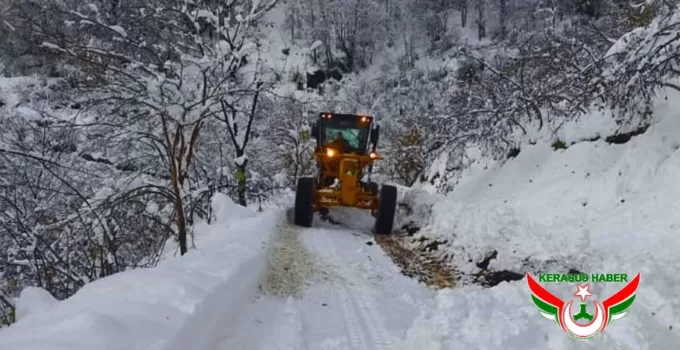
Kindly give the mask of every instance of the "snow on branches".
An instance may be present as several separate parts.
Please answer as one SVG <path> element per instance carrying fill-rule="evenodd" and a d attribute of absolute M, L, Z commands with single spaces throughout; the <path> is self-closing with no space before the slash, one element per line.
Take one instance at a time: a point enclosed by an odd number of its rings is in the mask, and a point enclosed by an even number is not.
<path fill-rule="evenodd" d="M 187 201 L 185 187 L 191 180 L 188 174 L 200 143 L 201 127 L 205 121 L 221 114 L 225 101 L 235 94 L 241 94 L 251 88 L 243 84 L 245 79 L 239 72 L 257 48 L 252 29 L 254 24 L 268 10 L 276 4 L 276 0 L 257 1 L 239 0 L 226 3 L 214 1 L 180 2 L 169 0 L 131 2 L 126 8 L 93 3 L 75 8 L 55 3 L 43 6 L 43 11 L 68 24 L 61 33 L 35 28 L 44 38 L 43 47 L 52 51 L 80 70 L 79 88 L 86 94 L 84 98 L 89 103 L 105 109 L 109 124 L 119 124 L 123 135 L 138 135 L 134 140 L 163 161 L 144 164 L 164 168 L 169 175 L 170 198 L 175 208 L 176 226 L 182 255 L 187 251 Z M 130 143 L 130 136 L 124 136 L 124 142 Z"/>
<path fill-rule="evenodd" d="M 628 117 L 628 121 L 644 119 L 650 116 L 652 99 L 661 88 L 670 88 L 680 91 L 680 5 L 675 5 L 672 11 L 664 11 L 647 26 L 637 28 L 621 37 L 612 47 L 606 55 L 609 67 L 602 77 L 602 95 L 607 97 L 609 104 Z"/>

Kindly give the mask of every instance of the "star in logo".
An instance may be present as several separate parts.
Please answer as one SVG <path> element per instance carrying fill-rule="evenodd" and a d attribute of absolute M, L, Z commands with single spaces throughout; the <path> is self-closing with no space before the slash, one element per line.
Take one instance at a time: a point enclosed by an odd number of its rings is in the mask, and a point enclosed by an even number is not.
<path fill-rule="evenodd" d="M 589 283 L 584 286 L 577 285 L 577 292 L 573 295 L 576 296 L 577 296 L 581 298 L 582 302 L 585 301 L 586 297 L 588 296 L 592 296 L 588 289 L 589 289 Z"/>

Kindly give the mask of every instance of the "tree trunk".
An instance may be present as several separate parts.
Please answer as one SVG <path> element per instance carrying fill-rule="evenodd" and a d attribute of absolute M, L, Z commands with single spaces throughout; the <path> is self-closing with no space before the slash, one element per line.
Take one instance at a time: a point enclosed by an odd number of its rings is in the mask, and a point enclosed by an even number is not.
<path fill-rule="evenodd" d="M 461 12 L 461 25 L 464 29 L 467 25 L 468 17 L 468 4 L 467 0 L 461 0 L 460 10 Z"/>
<path fill-rule="evenodd" d="M 176 222 L 178 227 L 178 238 L 180 249 L 180 254 L 183 255 L 187 253 L 187 228 L 185 215 L 184 211 L 183 202 L 181 198 L 181 194 L 179 184 L 173 184 L 173 189 L 175 197 L 175 207 L 177 214 L 177 218 Z"/>
<path fill-rule="evenodd" d="M 246 175 L 247 175 L 246 169 L 247 163 L 247 159 L 237 164 L 236 163 L 237 169 L 236 175 L 237 181 L 237 193 L 239 205 L 246 207 L 247 205 L 246 191 L 247 189 L 247 179 Z M 238 152 L 242 154 L 239 157 L 243 156 L 243 152 Z"/>
<path fill-rule="evenodd" d="M 200 122 L 195 125 L 188 144 L 186 144 L 183 132 L 183 126 L 177 122 L 177 128 L 173 137 L 171 138 L 168 128 L 166 116 L 162 115 L 161 118 L 167 151 L 173 198 L 176 215 L 175 223 L 177 226 L 178 242 L 180 247 L 180 255 L 186 254 L 188 250 L 187 239 L 187 223 L 181 189 L 186 178 L 186 169 L 188 169 L 192 161 L 195 147 L 200 132 L 201 124 Z"/>
<path fill-rule="evenodd" d="M 478 12 L 477 24 L 478 26 L 478 34 L 479 40 L 480 40 L 486 37 L 484 17 L 484 0 L 477 0 L 478 2 L 477 8 Z"/>
<path fill-rule="evenodd" d="M 332 49 L 329 44 L 330 44 L 330 40 L 329 39 L 329 43 L 325 45 L 326 58 L 327 68 L 329 68 L 333 66 L 334 61 L 332 53 Z"/>
<path fill-rule="evenodd" d="M 507 0 L 499 0 L 500 2 L 500 12 L 499 16 L 500 28 L 500 37 L 501 39 L 505 39 L 507 35 Z"/>
<path fill-rule="evenodd" d="M 237 109 L 233 106 L 225 101 L 221 101 L 222 109 L 224 120 L 227 125 L 227 130 L 233 145 L 236 150 L 236 160 L 234 163 L 237 169 L 236 175 L 237 179 L 237 193 L 239 204 L 244 207 L 247 205 L 246 192 L 247 186 L 246 170 L 248 159 L 243 159 L 250 137 L 252 126 L 255 116 L 262 83 L 258 82 L 251 109 L 247 117 L 248 119 L 244 136 L 242 143 L 238 142 L 237 138 L 239 130 L 236 123 Z M 231 115 L 232 122 L 230 122 L 229 112 Z"/>

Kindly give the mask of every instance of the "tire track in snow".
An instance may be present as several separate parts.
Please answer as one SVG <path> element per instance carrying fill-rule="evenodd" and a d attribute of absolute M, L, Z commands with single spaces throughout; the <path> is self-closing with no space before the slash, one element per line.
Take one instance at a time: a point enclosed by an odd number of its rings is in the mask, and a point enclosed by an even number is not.
<path fill-rule="evenodd" d="M 366 337 L 362 331 L 360 326 L 359 317 L 357 316 L 356 307 L 351 305 L 351 301 L 346 289 L 342 286 L 337 293 L 341 302 L 341 308 L 343 309 L 344 319 L 348 332 L 349 343 L 352 344 L 352 349 L 361 349 L 370 350 Z"/>
<path fill-rule="evenodd" d="M 360 291 L 352 294 L 352 297 L 350 297 L 346 287 L 342 286 L 341 291 L 350 299 L 349 302 L 353 304 L 355 309 L 361 316 L 362 322 L 373 341 L 371 349 L 391 349 L 393 344 L 389 341 L 388 333 L 383 323 L 379 318 L 375 303 L 372 299 Z M 335 245 L 332 240 L 328 238 L 328 234 L 319 232 L 317 235 L 323 235 L 324 245 L 335 261 L 339 260 Z M 355 278 L 355 283 L 357 282 Z"/>
<path fill-rule="evenodd" d="M 358 293 L 355 300 L 359 303 L 359 309 L 369 325 L 369 329 L 374 340 L 381 349 L 392 349 L 393 347 L 390 340 L 389 341 L 388 333 L 381 319 L 380 319 L 376 309 L 375 302 L 370 298 L 364 294 Z"/>
<path fill-rule="evenodd" d="M 334 289 L 334 293 L 338 296 L 343 315 L 343 319 L 347 333 L 346 336 L 349 344 L 351 344 L 351 349 L 359 349 L 370 350 L 367 340 L 361 329 L 359 319 L 357 315 L 356 308 L 350 304 L 350 298 L 345 287 L 339 285 L 339 289 Z M 317 252 L 321 251 L 320 246 L 325 246 L 331 248 L 327 239 L 325 239 L 325 244 L 320 244 L 318 237 L 323 234 L 319 233 L 312 233 L 313 241 L 315 246 L 314 248 Z M 335 253 L 333 250 L 332 254 L 335 258 Z"/>

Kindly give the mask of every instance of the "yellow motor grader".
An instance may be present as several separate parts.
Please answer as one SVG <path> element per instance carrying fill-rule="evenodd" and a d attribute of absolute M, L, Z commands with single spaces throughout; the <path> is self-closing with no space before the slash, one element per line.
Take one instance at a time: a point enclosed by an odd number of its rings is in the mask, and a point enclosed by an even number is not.
<path fill-rule="evenodd" d="M 370 209 L 372 214 L 376 218 L 374 230 L 375 234 L 391 234 L 393 227 L 397 201 L 397 190 L 395 186 L 384 185 L 379 189 L 377 184 L 371 181 L 371 174 L 374 162 L 383 159 L 376 152 L 380 128 L 373 124 L 372 116 L 346 114 L 320 113 L 318 120 L 313 126 L 311 131 L 312 137 L 316 139 L 315 155 L 317 163 L 317 176 L 299 178 L 297 186 L 294 213 L 294 221 L 297 226 L 312 227 L 314 212 L 328 213 L 329 208 L 340 206 Z"/>

